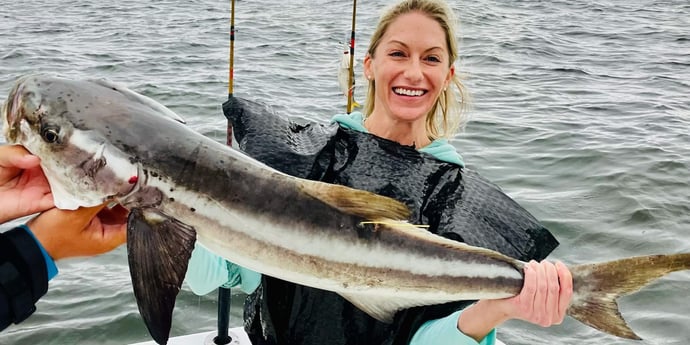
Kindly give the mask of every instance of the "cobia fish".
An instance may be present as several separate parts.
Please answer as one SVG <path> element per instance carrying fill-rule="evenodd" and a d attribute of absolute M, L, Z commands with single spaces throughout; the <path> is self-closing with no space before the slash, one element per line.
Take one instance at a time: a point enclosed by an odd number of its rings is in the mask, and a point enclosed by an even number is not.
<path fill-rule="evenodd" d="M 53 191 L 56 207 L 67 209 L 115 202 L 129 209 L 127 249 L 134 291 L 141 315 L 156 343 L 167 343 L 176 295 L 179 291 L 195 241 L 231 261 L 264 274 L 300 284 L 336 292 L 378 320 L 389 322 L 400 309 L 460 300 L 495 299 L 517 295 L 522 287 L 524 263 L 485 248 L 473 247 L 435 235 L 405 222 L 409 210 L 398 201 L 367 192 L 288 176 L 186 127 L 172 111 L 144 96 L 105 80 L 74 80 L 35 75 L 18 80 L 2 109 L 4 134 L 8 142 L 22 145 L 39 158 Z M 649 282 L 670 272 L 690 269 L 690 253 L 634 257 L 610 262 L 572 266 L 574 294 L 568 314 L 589 326 L 620 337 L 639 339 L 619 314 L 616 298 L 638 290 Z"/>

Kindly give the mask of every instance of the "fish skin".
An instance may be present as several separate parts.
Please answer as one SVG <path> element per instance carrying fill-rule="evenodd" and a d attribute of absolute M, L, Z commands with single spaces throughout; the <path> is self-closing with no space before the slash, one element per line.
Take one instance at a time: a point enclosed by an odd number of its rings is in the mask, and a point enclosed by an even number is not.
<path fill-rule="evenodd" d="M 408 214 L 403 204 L 378 195 L 345 187 L 300 179 L 284 174 L 189 129 L 151 100 L 109 82 L 75 81 L 47 76 L 30 76 L 19 81 L 3 107 L 4 132 L 9 142 L 23 145 L 32 153 L 38 155 L 51 187 L 61 192 L 55 195 L 57 207 L 89 206 L 107 201 L 117 202 L 131 210 L 128 225 L 128 253 L 137 303 L 153 337 L 160 345 L 167 342 L 175 297 L 180 288 L 195 235 L 200 243 L 229 260 L 259 272 L 296 283 L 337 292 L 377 319 L 388 322 L 399 309 L 458 300 L 508 297 L 520 293 L 523 262 L 485 248 L 474 247 L 438 236 L 404 222 Z M 621 337 L 639 339 L 620 316 L 615 300 L 618 296 L 638 290 L 652 280 L 671 272 L 690 268 L 690 253 L 629 258 L 605 263 L 573 266 L 574 294 L 570 315 L 595 328 Z M 157 308 L 157 300 L 166 300 L 165 308 Z"/>

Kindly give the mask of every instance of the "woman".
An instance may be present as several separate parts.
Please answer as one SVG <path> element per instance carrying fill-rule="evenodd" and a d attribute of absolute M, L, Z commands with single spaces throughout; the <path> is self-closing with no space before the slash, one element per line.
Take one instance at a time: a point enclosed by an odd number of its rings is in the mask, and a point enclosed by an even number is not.
<path fill-rule="evenodd" d="M 455 73 L 454 62 L 457 58 L 457 52 L 452 12 L 444 2 L 435 0 L 403 0 L 384 13 L 372 37 L 364 62 L 364 73 L 370 84 L 364 114 L 338 115 L 333 118 L 339 125 L 338 133 L 328 140 L 304 173 L 304 177 L 366 189 L 370 186 L 358 180 L 356 174 L 342 175 L 356 165 L 354 155 L 346 148 L 358 143 L 344 137 L 361 137 L 364 132 L 378 142 L 368 147 L 373 151 L 385 146 L 376 157 L 384 157 L 383 166 L 389 160 L 401 167 L 430 155 L 444 164 L 419 179 L 430 181 L 442 170 L 460 172 L 464 165 L 462 159 L 447 139 L 453 135 L 461 120 L 460 105 L 453 95 L 465 93 Z M 461 303 L 450 306 L 415 308 L 399 313 L 392 325 L 383 324 L 367 316 L 336 294 L 260 276 L 255 273 L 228 263 L 199 247 L 192 256 L 187 281 L 195 293 L 204 294 L 221 285 L 240 285 L 243 291 L 252 292 L 245 307 L 245 326 L 254 344 L 492 344 L 495 340 L 494 328 L 509 319 L 520 319 L 546 327 L 562 322 L 572 295 L 572 276 L 563 264 L 531 261 L 525 269 L 525 281 L 521 294 L 504 300 L 481 300 L 460 311 Z M 368 189 L 406 202 L 419 222 L 429 222 L 431 232 L 459 240 L 467 238 L 444 228 L 442 219 L 452 217 L 456 209 L 442 204 L 435 210 L 429 210 L 427 198 L 400 192 L 408 187 L 387 183 L 385 187 Z M 257 151 L 248 153 L 274 167 L 281 164 L 270 157 L 290 157 L 289 147 L 267 156 Z M 284 171 L 300 176 L 299 169 L 286 164 Z M 553 247 L 538 255 L 526 255 L 520 259 L 543 258 Z M 404 151 L 408 146 L 417 149 L 417 154 Z M 338 160 L 345 153 L 353 157 Z M 375 164 L 370 169 L 380 169 Z"/>
<path fill-rule="evenodd" d="M 52 197 L 48 183 L 40 168 L 38 157 L 30 155 L 25 149 L 19 146 L 1 145 L 0 150 L 0 223 L 39 212 L 44 212 L 25 224 L 0 234 L 0 287 L 0 330 L 4 329 L 12 323 L 22 322 L 35 311 L 35 304 L 47 291 L 48 281 L 57 275 L 58 271 L 54 261 L 68 257 L 97 255 L 111 250 L 125 242 L 126 228 L 123 217 L 127 214 L 119 209 L 109 210 L 102 207 L 84 208 L 73 211 L 65 211 L 54 208 Z"/>

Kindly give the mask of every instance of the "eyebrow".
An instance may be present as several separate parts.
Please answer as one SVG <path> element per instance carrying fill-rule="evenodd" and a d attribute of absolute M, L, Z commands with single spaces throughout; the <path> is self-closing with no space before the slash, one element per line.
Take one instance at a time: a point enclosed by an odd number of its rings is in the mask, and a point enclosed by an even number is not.
<path fill-rule="evenodd" d="M 395 40 L 391 40 L 386 43 L 391 43 L 400 45 L 406 48 L 409 48 L 409 46 L 403 42 L 401 41 Z M 439 46 L 435 46 L 425 50 L 425 52 L 427 52 L 435 50 L 439 50 L 444 51 L 443 47 Z"/>

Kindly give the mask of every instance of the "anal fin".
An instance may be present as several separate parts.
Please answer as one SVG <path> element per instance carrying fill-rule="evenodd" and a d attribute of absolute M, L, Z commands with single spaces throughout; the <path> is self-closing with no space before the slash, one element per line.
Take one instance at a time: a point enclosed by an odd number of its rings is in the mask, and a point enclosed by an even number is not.
<path fill-rule="evenodd" d="M 379 296 L 369 296 L 365 294 L 349 293 L 339 293 L 339 295 L 370 316 L 384 323 L 392 323 L 397 312 L 401 310 L 431 304 L 417 299 L 410 299 L 402 297 L 390 298 Z M 437 302 L 433 304 L 440 303 L 441 302 Z"/>
<path fill-rule="evenodd" d="M 159 344 L 166 344 L 169 337 L 175 300 L 184 279 L 196 238 L 196 232 L 194 228 L 164 214 L 157 209 L 131 209 L 128 220 L 127 243 L 129 267 L 135 296 L 140 313 L 153 339 Z"/>

